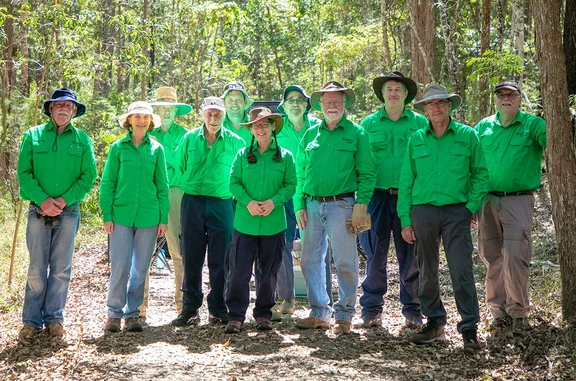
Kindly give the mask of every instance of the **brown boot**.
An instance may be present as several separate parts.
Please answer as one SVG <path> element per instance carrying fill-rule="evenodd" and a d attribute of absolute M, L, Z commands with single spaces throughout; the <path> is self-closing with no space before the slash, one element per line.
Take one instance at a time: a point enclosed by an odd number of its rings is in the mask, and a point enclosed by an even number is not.
<path fill-rule="evenodd" d="M 330 322 L 325 321 L 311 316 L 307 317 L 308 318 L 297 320 L 296 325 L 297 327 L 303 329 L 311 329 L 320 328 L 329 329 L 330 327 Z"/>

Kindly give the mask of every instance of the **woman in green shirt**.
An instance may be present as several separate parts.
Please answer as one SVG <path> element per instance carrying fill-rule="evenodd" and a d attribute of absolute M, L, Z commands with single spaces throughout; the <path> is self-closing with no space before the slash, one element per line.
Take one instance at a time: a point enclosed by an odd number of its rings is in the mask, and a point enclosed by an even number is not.
<path fill-rule="evenodd" d="M 249 284 L 254 263 L 260 275 L 256 291 L 256 300 L 253 312 L 257 330 L 269 330 L 275 298 L 276 278 L 282 259 L 282 253 L 285 242 L 286 219 L 283 205 L 295 194 L 296 176 L 294 160 L 291 153 L 278 145 L 276 135 L 281 129 L 283 124 L 282 117 L 278 114 L 272 114 L 268 108 L 256 108 L 250 111 L 250 122 L 241 124 L 252 132 L 251 145 L 238 151 L 231 169 L 230 190 L 237 201 L 234 222 L 234 228 L 229 257 L 229 273 L 226 303 L 229 311 L 228 322 L 225 331 L 230 334 L 239 332 L 243 324 L 250 299 L 250 289 Z"/>
<path fill-rule="evenodd" d="M 110 148 L 101 181 L 100 192 L 100 205 L 102 210 L 105 232 L 110 235 L 110 261 L 111 269 L 110 284 L 107 302 L 108 319 L 103 330 L 117 333 L 120 329 L 120 319 L 125 318 L 124 328 L 130 331 L 142 331 L 142 327 L 138 321 L 139 313 L 138 307 L 142 304 L 145 281 L 157 237 L 161 237 L 166 233 L 169 208 L 167 173 L 163 148 L 156 140 L 150 138 L 149 132 L 161 123 L 159 116 L 153 113 L 151 106 L 145 102 L 138 101 L 130 104 L 127 113 L 119 117 L 119 124 L 129 131 L 126 136 L 114 142 Z"/>

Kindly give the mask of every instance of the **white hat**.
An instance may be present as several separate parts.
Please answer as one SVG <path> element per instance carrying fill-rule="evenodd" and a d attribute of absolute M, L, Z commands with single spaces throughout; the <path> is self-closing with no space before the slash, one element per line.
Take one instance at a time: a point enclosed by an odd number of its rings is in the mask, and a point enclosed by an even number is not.
<path fill-rule="evenodd" d="M 118 118 L 120 126 L 124 127 L 124 124 L 129 116 L 134 114 L 138 114 L 151 115 L 153 120 L 154 126 L 152 127 L 157 127 L 161 125 L 161 120 L 160 116 L 154 113 L 151 105 L 144 101 L 138 101 L 131 103 L 128 107 L 128 112 L 122 115 Z"/>

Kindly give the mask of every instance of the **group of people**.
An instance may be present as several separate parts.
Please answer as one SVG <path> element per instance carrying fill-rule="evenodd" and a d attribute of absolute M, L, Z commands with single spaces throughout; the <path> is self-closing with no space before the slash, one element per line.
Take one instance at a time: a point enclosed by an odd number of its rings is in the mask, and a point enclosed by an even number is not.
<path fill-rule="evenodd" d="M 425 88 L 413 111 L 407 107 L 416 97 L 418 85 L 396 69 L 373 80 L 373 90 L 383 107 L 357 124 L 348 119 L 345 110 L 355 104 L 355 91 L 333 80 L 309 96 L 299 84 L 284 88 L 278 114 L 264 107 L 255 107 L 241 82 L 228 83 L 221 97 L 206 97 L 201 105 L 202 126 L 190 131 L 175 123 L 175 117 L 191 112 L 191 106 L 178 102 L 175 88 L 161 86 L 154 102 L 133 102 L 118 120 L 128 134 L 111 145 L 99 188 L 105 233 L 109 233 L 111 270 L 105 331 L 118 332 L 123 318 L 126 331 L 142 331 L 147 309 L 147 275 L 157 237 L 166 236 L 175 271 L 175 304 L 178 315 L 170 324 L 177 327 L 200 324 L 199 310 L 203 303 L 202 270 L 207 259 L 210 288 L 207 299 L 210 324 L 225 324 L 225 333 L 241 332 L 250 300 L 250 279 L 255 269 L 256 299 L 253 314 L 257 330 L 269 330 L 276 313 L 294 313 L 294 275 L 291 248 L 297 233 L 301 238 L 301 262 L 310 308 L 309 316 L 295 322 L 300 329 L 330 328 L 334 316 L 334 334 L 350 333 L 356 309 L 359 269 L 356 236 L 367 255 L 366 271 L 361 284 L 361 328 L 381 327 L 384 298 L 388 288 L 387 257 L 392 236 L 399 265 L 400 300 L 406 327 L 415 330 L 411 340 L 418 345 L 444 339 L 446 317 L 439 286 L 439 243 L 442 238 L 452 283 L 465 350 L 478 351 L 477 327 L 480 317 L 472 264 L 471 223 L 479 224 L 479 255 L 487 266 L 486 298 L 493 317 L 491 332 L 526 327 L 530 305 L 528 287 L 534 191 L 539 187 L 543 150 L 546 146 L 545 120 L 521 112 L 522 91 L 514 81 L 503 81 L 494 88 L 496 114 L 483 119 L 473 128 L 457 122 L 450 114 L 462 104 L 462 98 L 433 83 Z M 45 325 L 52 336 L 64 336 L 63 313 L 69 281 L 74 239 L 79 223 L 78 203 L 90 190 L 97 176 L 91 139 L 71 124 L 73 118 L 82 115 L 86 108 L 69 89 L 57 89 L 44 104 L 44 112 L 52 120 L 25 132 L 17 170 L 23 200 L 30 200 L 27 237 L 30 260 L 20 339 L 24 342 Z M 332 301 L 330 255 L 335 266 L 338 284 L 338 301 Z M 322 114 L 322 121 L 308 113 L 313 108 Z M 279 311 L 273 310 L 278 298 Z"/>

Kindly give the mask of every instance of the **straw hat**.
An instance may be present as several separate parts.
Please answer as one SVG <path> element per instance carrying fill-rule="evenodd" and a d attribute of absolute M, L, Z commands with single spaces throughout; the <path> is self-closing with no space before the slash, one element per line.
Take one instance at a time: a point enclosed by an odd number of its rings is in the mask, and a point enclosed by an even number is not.
<path fill-rule="evenodd" d="M 120 126 L 124 127 L 124 125 L 130 115 L 139 114 L 150 115 L 152 116 L 153 124 L 152 128 L 156 127 L 161 125 L 161 120 L 160 116 L 154 113 L 150 104 L 146 102 L 142 101 L 138 101 L 131 103 L 128 107 L 128 112 L 122 115 L 118 118 Z"/>
<path fill-rule="evenodd" d="M 192 110 L 192 106 L 182 103 L 177 102 L 177 96 L 176 89 L 172 87 L 161 87 L 157 89 L 156 96 L 156 100 L 149 105 L 154 106 L 176 106 L 177 110 L 175 116 L 181 116 L 190 113 Z"/>

